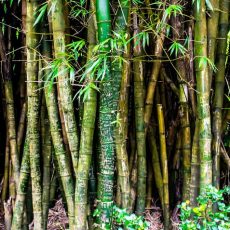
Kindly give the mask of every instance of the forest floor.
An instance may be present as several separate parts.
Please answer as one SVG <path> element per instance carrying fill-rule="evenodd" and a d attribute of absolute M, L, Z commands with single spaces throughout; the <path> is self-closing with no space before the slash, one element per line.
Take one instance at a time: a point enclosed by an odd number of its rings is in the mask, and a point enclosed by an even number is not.
<path fill-rule="evenodd" d="M 68 222 L 68 218 L 65 211 L 64 205 L 62 199 L 60 199 L 56 202 L 54 207 L 49 209 L 48 222 L 47 230 L 62 230 L 67 229 Z M 145 219 L 150 223 L 150 225 L 149 230 L 159 230 L 163 229 L 163 225 L 161 221 L 161 210 L 157 207 L 152 207 L 152 208 L 146 211 Z M 4 213 L 2 210 L 0 213 L 0 230 L 4 230 L 6 229 L 4 223 Z M 33 230 L 33 221 L 30 225 L 29 230 Z M 172 228 L 175 229 L 177 228 Z"/>

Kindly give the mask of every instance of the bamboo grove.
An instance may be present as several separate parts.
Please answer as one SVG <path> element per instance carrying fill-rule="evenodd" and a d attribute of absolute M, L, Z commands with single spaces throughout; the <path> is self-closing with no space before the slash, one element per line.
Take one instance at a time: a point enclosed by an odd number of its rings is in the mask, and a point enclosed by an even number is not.
<path fill-rule="evenodd" d="M 69 220 L 69 229 L 74 230 L 99 229 L 115 229 L 112 219 L 114 205 L 141 216 L 156 206 L 161 210 L 164 229 L 171 229 L 173 213 L 180 202 L 187 201 L 195 207 L 197 197 L 207 185 L 212 185 L 219 189 L 229 185 L 230 153 L 230 109 L 229 12 L 230 0 L 196 0 L 192 1 L 168 0 L 161 1 L 145 0 L 82 0 L 78 1 L 66 0 L 7 0 L 0 3 L 0 58 L 1 62 L 0 101 L 0 145 L 1 211 L 4 215 L 6 229 L 18 230 L 28 229 L 32 222 L 35 230 L 47 229 L 48 212 L 58 198 L 62 197 Z M 99 214 L 94 218 L 95 209 Z"/>

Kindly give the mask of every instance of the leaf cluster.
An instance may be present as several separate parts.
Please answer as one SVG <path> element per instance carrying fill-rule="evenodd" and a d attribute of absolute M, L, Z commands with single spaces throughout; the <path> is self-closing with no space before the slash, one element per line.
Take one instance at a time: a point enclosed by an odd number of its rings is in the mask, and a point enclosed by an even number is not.
<path fill-rule="evenodd" d="M 149 224 L 147 221 L 146 222 L 142 216 L 138 216 L 132 213 L 133 214 L 129 214 L 125 209 L 122 209 L 114 205 L 113 208 L 113 220 L 112 218 L 113 225 L 113 229 L 121 230 L 125 229 L 130 230 L 147 230 L 149 226 Z M 100 210 L 96 209 L 94 212 L 93 216 L 96 217 L 100 217 Z M 106 229 L 105 227 L 104 229 Z"/>
<path fill-rule="evenodd" d="M 193 208 L 189 205 L 189 201 L 183 202 L 179 207 L 181 212 L 180 217 L 181 222 L 178 229 L 185 230 L 194 230 L 199 229 L 204 230 L 208 229 L 213 230 L 225 230 L 230 229 L 230 205 L 225 203 L 224 196 L 230 195 L 230 187 L 226 187 L 221 190 L 219 190 L 212 186 L 208 186 L 201 194 L 197 199 L 198 205 Z M 215 207 L 216 209 L 212 208 Z"/>

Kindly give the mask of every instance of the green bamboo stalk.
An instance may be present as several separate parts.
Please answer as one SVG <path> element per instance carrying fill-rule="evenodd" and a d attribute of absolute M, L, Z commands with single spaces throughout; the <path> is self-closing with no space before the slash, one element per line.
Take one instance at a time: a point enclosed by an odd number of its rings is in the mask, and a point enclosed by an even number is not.
<path fill-rule="evenodd" d="M 16 131 L 15 118 L 15 110 L 13 93 L 12 78 L 11 74 L 12 74 L 11 66 L 10 61 L 8 56 L 6 56 L 6 47 L 2 31 L 2 27 L 0 25 L 0 55 L 2 62 L 2 70 L 4 83 L 4 87 L 6 104 L 6 109 L 7 131 L 9 140 L 10 154 L 13 167 L 13 176 L 17 187 L 19 181 L 15 178 L 18 178 L 19 176 L 20 165 L 19 160 L 19 155 L 17 149 Z"/>
<path fill-rule="evenodd" d="M 163 200 L 164 206 L 163 204 L 164 223 L 164 229 L 168 230 L 169 228 L 169 197 L 168 178 L 168 170 L 167 155 L 166 146 L 165 127 L 164 120 L 163 109 L 161 104 L 157 104 L 157 108 L 158 122 L 159 129 L 160 147 L 162 172 L 163 188 Z"/>
<path fill-rule="evenodd" d="M 167 105 L 166 101 L 166 97 L 165 82 L 164 77 L 161 71 L 159 78 L 160 82 L 158 83 L 159 91 L 159 92 L 161 96 L 161 103 L 163 107 L 163 110 L 166 111 Z"/>
<path fill-rule="evenodd" d="M 183 201 L 189 200 L 190 188 L 191 166 L 190 158 L 191 158 L 191 144 L 190 123 L 189 116 L 188 93 L 188 85 L 187 87 L 188 77 L 186 71 L 186 59 L 180 53 L 176 62 L 176 66 L 178 75 L 179 83 L 179 96 L 180 110 L 179 115 L 180 113 L 181 136 L 182 140 L 181 141 L 181 149 L 183 156 L 182 162 L 183 166 L 183 180 L 182 197 Z M 173 38 L 176 42 L 184 39 L 183 32 L 184 34 L 184 26 L 180 21 L 184 20 L 183 16 L 177 16 L 172 18 L 173 34 Z M 173 4 L 177 5 L 180 4 L 177 0 L 173 0 Z"/>
<path fill-rule="evenodd" d="M 60 96 L 62 111 L 63 111 L 64 123 L 68 141 L 74 170 L 76 174 L 78 160 L 79 142 L 77 126 L 74 111 L 73 102 L 72 91 L 69 78 L 69 72 L 67 64 L 66 54 L 65 31 L 66 27 L 64 17 L 64 11 L 63 4 L 62 0 L 53 0 L 54 8 L 52 11 L 52 26 L 53 32 L 54 48 L 55 58 L 62 61 L 58 67 L 58 91 Z"/>
<path fill-rule="evenodd" d="M 20 75 L 19 79 L 20 101 L 21 107 L 26 101 L 26 63 L 25 65 L 26 59 L 26 49 L 24 48 L 21 57 L 22 61 L 21 64 Z M 25 34 L 26 28 L 26 0 L 22 0 L 21 3 L 21 11 L 22 27 L 22 31 L 24 31 L 22 34 L 21 32 L 22 46 L 25 47 L 26 43 L 26 38 Z"/>
<path fill-rule="evenodd" d="M 199 194 L 199 181 L 200 165 L 199 142 L 199 120 L 196 120 L 194 136 L 193 137 L 192 149 L 191 160 L 191 175 L 190 194 L 190 202 L 192 207 L 195 207 L 197 203 L 196 197 L 197 198 Z"/>
<path fill-rule="evenodd" d="M 154 131 L 152 126 L 149 126 L 148 133 L 148 140 L 151 153 L 152 163 L 154 173 L 154 177 L 157 189 L 160 199 L 162 207 L 164 207 L 164 203 L 163 194 L 164 194 L 163 187 L 162 170 L 161 169 L 159 157 L 157 148 L 157 144 L 156 143 Z"/>
<path fill-rule="evenodd" d="M 51 171 L 51 165 L 52 145 L 50 132 L 49 121 L 47 115 L 47 113 L 44 95 L 43 96 L 42 100 L 41 113 L 41 135 L 42 149 L 43 169 L 43 178 L 42 185 L 43 183 L 42 200 L 42 209 L 43 215 L 44 229 L 48 228 L 47 227 L 48 214 L 50 198 L 50 191 Z"/>
<path fill-rule="evenodd" d="M 146 93 L 145 106 L 144 114 L 145 128 L 145 132 L 147 132 L 147 130 L 150 120 L 152 112 L 154 99 L 154 95 L 157 82 L 160 71 L 161 65 L 161 59 L 163 51 L 163 45 L 165 37 L 165 31 L 164 27 L 159 35 L 157 35 L 157 36 L 154 49 L 154 55 L 156 58 L 156 59 L 153 63 L 151 75 L 149 80 Z"/>
<path fill-rule="evenodd" d="M 137 186 L 137 194 L 136 213 L 142 216 L 145 210 L 146 192 L 146 179 L 147 175 L 146 154 L 145 126 L 144 121 L 144 82 L 143 63 L 140 59 L 141 53 L 141 44 L 136 42 L 136 39 L 133 40 L 135 45 L 133 49 L 135 59 L 133 64 L 134 72 L 134 93 L 135 115 L 136 141 L 137 149 L 137 181 L 138 179 Z M 135 29 L 134 32 L 134 38 L 139 31 L 137 14 L 133 14 L 133 25 Z"/>
<path fill-rule="evenodd" d="M 95 173 L 96 175 L 95 168 L 95 155 L 93 155 L 93 156 L 90 169 L 89 176 L 89 201 L 91 213 L 94 209 L 94 204 L 96 197 L 97 194 L 96 181 L 97 183 L 96 178 Z"/>
<path fill-rule="evenodd" d="M 128 132 L 127 122 L 128 110 L 128 90 L 127 86 L 129 85 L 130 67 L 130 62 L 127 60 L 128 61 L 123 64 L 123 69 L 121 86 L 119 104 L 119 108 L 117 116 L 119 121 L 119 124 L 117 125 L 115 138 L 116 144 L 117 167 L 118 171 L 118 178 L 120 178 L 120 182 L 122 197 L 122 201 L 121 205 L 123 209 L 124 208 L 128 209 L 130 204 L 130 189 L 129 172 L 129 168 L 128 155 L 126 147 L 126 143 Z"/>
<path fill-rule="evenodd" d="M 108 65 L 108 70 L 105 74 L 104 78 L 100 85 L 99 117 L 99 129 L 100 147 L 99 162 L 98 185 L 97 195 L 98 201 L 98 207 L 101 212 L 101 216 L 103 216 L 103 220 L 99 220 L 99 224 L 105 224 L 106 229 L 111 229 L 112 212 L 113 202 L 114 171 L 114 159 L 115 155 L 114 151 L 113 128 L 112 122 L 114 122 L 114 98 L 111 92 L 113 89 L 112 78 L 109 60 L 106 64 Z M 100 44 L 102 42 L 111 37 L 111 21 L 109 4 L 109 0 L 96 0 L 96 14 L 98 29 L 98 40 Z M 110 48 L 108 44 L 103 47 L 101 47 L 100 52 L 109 54 Z"/>
<path fill-rule="evenodd" d="M 181 84 L 180 87 L 180 112 L 181 120 L 182 144 L 181 149 L 183 156 L 183 179 L 182 198 L 184 201 L 189 199 L 190 190 L 191 170 L 191 160 L 190 162 L 191 154 L 191 137 L 190 130 L 189 111 L 188 100 L 187 95 L 188 97 L 188 92 L 187 85 L 185 84 Z M 185 93 L 186 91 L 186 95 L 185 97 Z"/>
<path fill-rule="evenodd" d="M 131 193 L 130 191 L 131 197 L 131 211 L 132 213 L 135 209 L 135 206 L 137 194 L 137 185 L 138 175 L 137 177 L 138 169 L 138 165 L 137 167 L 138 163 L 137 161 L 138 155 L 137 157 L 137 152 L 135 149 L 134 160 L 133 158 L 133 163 L 132 167 L 130 171 L 130 181 Z"/>
<path fill-rule="evenodd" d="M 13 230 L 17 230 L 22 228 L 23 218 L 23 216 L 25 208 L 25 203 L 28 186 L 30 177 L 30 156 L 29 152 L 28 133 L 26 139 L 26 141 L 25 139 L 23 154 L 20 172 L 19 182 L 14 210 L 12 224 L 11 229 Z"/>
<path fill-rule="evenodd" d="M 220 187 L 220 149 L 221 139 L 222 117 L 222 111 L 224 94 L 225 76 L 225 65 L 226 57 L 227 39 L 229 20 L 229 1 L 225 0 L 221 0 L 220 3 L 220 9 L 219 28 L 217 46 L 216 57 L 217 63 L 216 61 L 216 66 L 218 70 L 215 76 L 215 88 L 214 92 L 213 111 L 213 124 L 212 128 L 213 134 L 212 150 L 214 158 L 213 159 L 213 185 L 219 189 Z"/>
<path fill-rule="evenodd" d="M 196 103 L 195 86 L 194 66 L 194 38 L 193 34 L 194 28 L 194 23 L 195 22 L 191 21 L 188 28 L 189 40 L 190 41 L 189 44 L 190 49 L 189 50 L 190 61 L 189 62 L 189 83 L 190 81 L 189 94 L 190 100 L 193 113 L 193 117 L 195 118 L 196 114 Z"/>
<path fill-rule="evenodd" d="M 8 134 L 6 138 L 5 151 L 5 155 L 4 170 L 3 183 L 2 187 L 1 200 L 4 201 L 6 200 L 8 186 L 9 176 L 10 160 L 10 152 L 9 145 Z"/>
<path fill-rule="evenodd" d="M 83 112 L 81 132 L 80 146 L 79 157 L 79 162 L 77 170 L 76 178 L 75 195 L 75 230 L 83 230 L 87 229 L 87 215 L 88 207 L 87 203 L 88 189 L 89 172 L 91 164 L 93 147 L 93 140 L 95 125 L 96 114 L 97 104 L 97 91 L 91 87 L 87 92 L 87 96 L 84 102 L 84 107 Z M 96 44 L 96 32 L 94 24 L 94 19 L 92 15 L 91 15 L 88 22 L 88 33 L 87 37 L 88 41 L 88 47 L 87 60 L 88 64 L 91 61 L 93 49 Z M 87 79 L 89 83 L 93 83 L 94 79 L 91 75 L 92 74 L 88 72 Z M 92 0 L 90 4 L 94 4 Z M 93 8 L 91 5 L 91 9 Z"/>
<path fill-rule="evenodd" d="M 124 47 L 119 48 L 120 51 L 115 55 L 124 57 L 126 61 L 122 64 L 122 68 L 116 60 L 112 66 L 112 70 L 113 76 L 117 81 L 117 86 L 116 93 L 119 94 L 120 92 L 120 96 L 116 95 L 117 98 L 114 98 L 115 102 L 119 98 L 117 115 L 118 123 L 115 129 L 116 156 L 117 170 L 118 170 L 117 174 L 118 178 L 117 180 L 120 188 L 121 196 L 121 207 L 123 208 L 130 209 L 130 188 L 129 171 L 128 154 L 126 148 L 126 143 L 128 132 L 128 91 L 130 75 L 130 60 L 129 62 L 130 54 L 130 45 L 128 45 L 125 53 Z M 115 28 L 115 32 L 124 35 L 127 31 L 127 26 L 129 22 L 129 13 L 130 1 L 124 0 L 120 2 L 120 3 L 116 17 Z"/>
<path fill-rule="evenodd" d="M 214 63 L 216 54 L 216 41 L 218 33 L 219 12 L 219 4 L 223 1 L 215 0 L 210 0 L 210 3 L 214 9 L 209 11 L 209 17 L 207 17 L 207 31 L 208 53 L 208 57 L 212 63 Z M 211 90 L 213 74 L 213 70 L 210 66 L 209 68 L 209 82 L 210 88 Z"/>
<path fill-rule="evenodd" d="M 34 13 L 38 8 L 38 0 L 32 0 L 27 3 L 26 33 L 27 59 L 27 91 L 28 109 L 27 113 L 28 121 L 28 127 L 27 127 L 29 143 L 30 163 L 31 174 L 32 186 L 32 199 L 33 203 L 34 223 L 34 229 L 39 230 L 43 229 L 42 206 L 42 190 L 41 181 L 40 158 L 40 148 L 39 125 L 39 105 L 38 80 L 37 48 L 39 42 L 38 37 L 36 33 L 36 28 L 34 25 L 36 19 Z"/>
<path fill-rule="evenodd" d="M 55 156 L 57 160 L 58 167 L 59 173 L 63 187 L 65 197 L 67 202 L 69 222 L 70 228 L 72 230 L 74 229 L 74 190 L 73 179 L 71 173 L 70 164 L 69 159 L 67 155 L 62 141 L 62 137 L 60 127 L 60 122 L 57 103 L 56 92 L 54 87 L 48 87 L 50 83 L 47 79 L 50 73 L 50 69 L 45 69 L 44 73 L 46 84 L 44 88 L 46 103 L 50 125 L 50 129 Z M 44 36 L 43 43 L 44 66 L 49 65 L 51 58 L 51 48 L 49 42 L 49 38 Z"/>
<path fill-rule="evenodd" d="M 210 96 L 208 77 L 208 64 L 206 59 L 207 57 L 207 40 L 206 11 L 205 0 L 201 0 L 195 4 L 195 38 L 194 45 L 195 67 L 197 87 L 197 118 L 199 121 L 199 143 L 200 165 L 200 187 L 201 191 L 205 186 L 212 184 L 212 169 L 211 146 L 211 132 L 210 109 L 209 102 Z"/>
<path fill-rule="evenodd" d="M 128 137 L 130 146 L 129 161 L 129 172 L 131 173 L 133 165 L 134 159 L 135 159 L 136 151 L 136 142 L 135 129 L 135 122 L 133 120 L 132 123 L 134 123 L 134 124 L 132 124 L 129 130 L 129 132 Z"/>
<path fill-rule="evenodd" d="M 9 178 L 9 196 L 11 200 L 12 206 L 13 208 L 15 203 L 16 197 L 16 186 L 13 176 L 12 178 L 12 174 Z M 10 171 L 12 171 L 12 165 L 10 165 L 11 167 L 10 166 Z"/>
<path fill-rule="evenodd" d="M 17 141 L 18 153 L 20 153 L 21 149 L 21 145 L 23 141 L 25 129 L 26 123 L 27 106 L 27 104 L 25 101 L 22 106 L 19 122 L 17 134 Z"/>

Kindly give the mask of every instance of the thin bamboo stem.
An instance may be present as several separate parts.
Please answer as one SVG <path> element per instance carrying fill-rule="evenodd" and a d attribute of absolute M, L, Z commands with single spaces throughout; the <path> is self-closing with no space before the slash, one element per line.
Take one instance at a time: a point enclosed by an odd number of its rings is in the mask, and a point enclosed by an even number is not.
<path fill-rule="evenodd" d="M 161 104 L 157 104 L 158 125 L 159 127 L 160 147 L 162 172 L 163 188 L 163 200 L 164 206 L 163 204 L 164 222 L 164 229 L 168 230 L 169 228 L 169 197 L 168 178 L 168 170 L 167 155 L 166 146 L 165 127 L 164 120 L 163 109 Z"/>

